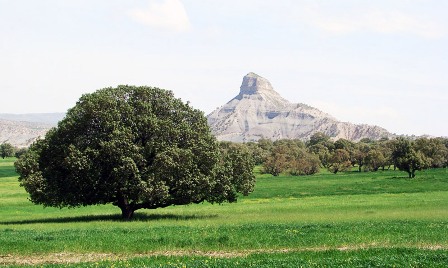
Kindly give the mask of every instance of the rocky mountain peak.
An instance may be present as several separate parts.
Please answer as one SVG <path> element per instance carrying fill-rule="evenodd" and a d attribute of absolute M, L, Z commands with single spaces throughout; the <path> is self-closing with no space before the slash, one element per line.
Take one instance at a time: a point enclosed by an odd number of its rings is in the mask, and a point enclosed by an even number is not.
<path fill-rule="evenodd" d="M 207 116 L 207 119 L 213 133 L 219 140 L 225 140 L 239 142 L 255 141 L 263 137 L 275 140 L 284 138 L 308 140 L 311 135 L 317 132 L 322 132 L 335 139 L 342 138 L 356 141 L 365 138 L 377 139 L 391 135 L 386 130 L 376 126 L 358 125 L 338 121 L 330 115 L 308 105 L 297 103 L 292 103 L 281 97 L 273 88 L 270 82 L 266 79 L 252 72 L 243 77 L 243 81 L 241 85 L 239 94 L 234 98 Z"/>
<path fill-rule="evenodd" d="M 287 105 L 288 101 L 284 99 L 276 92 L 271 84 L 267 79 L 256 74 L 251 72 L 244 76 L 241 85 L 239 95 L 234 98 L 240 100 L 244 98 L 249 99 L 260 99 L 282 106 Z"/>
<path fill-rule="evenodd" d="M 240 89 L 240 95 L 250 95 L 260 93 L 266 91 L 273 91 L 273 88 L 270 82 L 266 79 L 254 73 L 250 72 L 250 73 L 243 77 L 243 81 L 241 86 Z"/>

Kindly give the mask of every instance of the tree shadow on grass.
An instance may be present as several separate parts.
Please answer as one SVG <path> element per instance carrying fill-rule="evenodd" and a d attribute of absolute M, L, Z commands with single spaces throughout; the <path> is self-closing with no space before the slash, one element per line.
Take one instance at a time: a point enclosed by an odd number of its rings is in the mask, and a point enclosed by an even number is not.
<path fill-rule="evenodd" d="M 416 178 L 409 178 L 409 176 L 394 176 L 392 177 L 387 177 L 384 179 L 391 180 L 412 180 Z"/>
<path fill-rule="evenodd" d="M 120 217 L 122 216 L 118 214 L 102 215 L 89 215 L 83 216 L 67 217 L 47 218 L 26 220 L 10 221 L 1 221 L 0 225 L 11 225 L 15 224 L 17 225 L 28 224 L 51 223 L 63 223 L 86 222 L 102 221 L 121 222 L 141 222 L 147 221 L 147 222 L 159 220 L 174 220 L 181 221 L 199 219 L 206 219 L 215 218 L 219 216 L 217 214 L 205 215 L 187 215 L 165 214 L 151 214 L 135 213 L 132 220 L 125 220 Z"/>

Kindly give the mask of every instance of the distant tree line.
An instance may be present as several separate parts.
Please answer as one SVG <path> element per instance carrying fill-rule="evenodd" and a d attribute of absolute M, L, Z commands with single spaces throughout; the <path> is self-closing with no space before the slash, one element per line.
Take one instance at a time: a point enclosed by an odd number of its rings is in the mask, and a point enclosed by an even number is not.
<path fill-rule="evenodd" d="M 244 143 L 250 151 L 256 164 L 261 165 L 263 172 L 277 176 L 281 173 L 286 173 L 292 175 L 311 175 L 319 172 L 321 168 L 325 168 L 331 172 L 335 173 L 352 170 L 355 166 L 361 172 L 374 172 L 392 168 L 407 172 L 410 178 L 414 178 L 416 171 L 429 168 L 439 168 L 448 166 L 448 138 L 422 138 L 412 139 L 401 137 L 392 139 L 384 138 L 379 140 L 363 139 L 358 142 L 354 142 L 344 139 L 332 140 L 329 136 L 322 133 L 316 133 L 306 142 L 295 139 L 285 139 L 274 141 L 267 139 L 261 139 L 257 142 Z"/>
<path fill-rule="evenodd" d="M 7 157 L 14 157 L 14 156 L 18 158 L 22 155 L 27 151 L 27 148 L 20 148 L 16 147 L 9 143 L 5 142 L 1 144 L 0 145 L 0 155 L 2 158 L 3 159 Z"/>

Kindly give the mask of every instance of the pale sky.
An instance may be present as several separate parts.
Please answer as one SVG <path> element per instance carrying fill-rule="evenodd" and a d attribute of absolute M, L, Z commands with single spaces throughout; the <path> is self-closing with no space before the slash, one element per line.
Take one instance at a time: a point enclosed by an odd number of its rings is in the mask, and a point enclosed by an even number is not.
<path fill-rule="evenodd" d="M 0 0 L 0 113 L 64 112 L 75 104 L 81 95 L 102 88 L 121 84 L 153 86 L 172 90 L 176 96 L 208 114 L 238 94 L 243 75 L 254 72 L 268 79 L 282 96 L 292 102 L 309 104 L 343 121 L 378 125 L 398 134 L 448 136 L 448 1 L 442 0 L 160 0 Z"/>

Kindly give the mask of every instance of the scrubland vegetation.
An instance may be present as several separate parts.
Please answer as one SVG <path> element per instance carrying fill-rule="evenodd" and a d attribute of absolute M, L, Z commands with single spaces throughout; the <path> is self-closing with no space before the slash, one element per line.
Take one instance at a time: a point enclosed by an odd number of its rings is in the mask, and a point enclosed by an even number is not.
<path fill-rule="evenodd" d="M 448 176 L 448 171 L 444 168 L 423 170 L 414 179 L 409 179 L 406 172 L 390 170 L 359 173 L 357 166 L 351 171 L 332 173 L 324 169 L 318 174 L 310 176 L 292 176 L 283 173 L 276 176 L 260 173 L 261 167 L 256 168 L 257 183 L 254 192 L 250 196 L 240 198 L 237 204 L 213 205 L 206 203 L 184 206 L 175 206 L 154 210 L 147 210 L 137 213 L 133 221 L 123 221 L 112 204 L 73 209 L 42 208 L 28 201 L 26 192 L 19 186 L 13 165 L 14 158 L 6 158 L 0 165 L 0 263 L 4 265 L 33 264 L 48 267 L 70 266 L 77 267 L 133 267 L 137 266 L 158 267 L 310 267 L 334 266 L 353 267 L 365 266 L 444 267 L 448 261 Z"/>
<path fill-rule="evenodd" d="M 318 173 L 322 167 L 335 174 L 342 171 L 349 171 L 356 166 L 359 171 L 369 171 L 373 172 L 392 168 L 397 168 L 408 173 L 409 178 L 414 178 L 417 171 L 432 168 L 448 167 L 448 138 L 421 138 L 413 139 L 402 137 L 391 139 L 387 138 L 376 140 L 364 139 L 358 142 L 341 139 L 334 141 L 328 136 L 322 133 L 316 133 L 306 142 L 285 139 L 272 142 L 271 140 L 265 139 L 246 144 L 257 164 L 263 165 L 263 172 L 277 176 L 281 173 L 286 172 L 291 175 L 309 175 Z"/>

